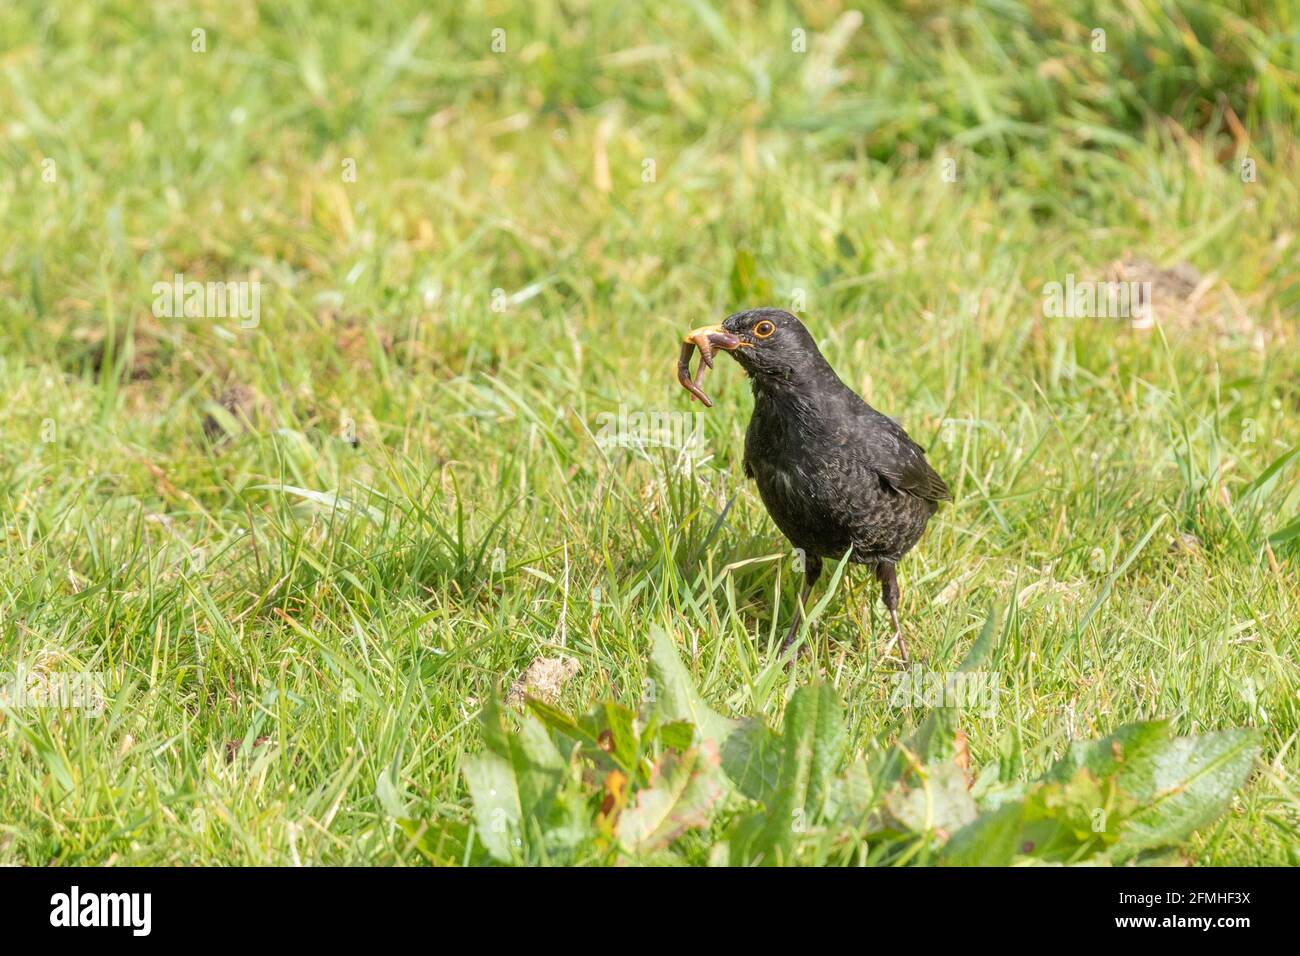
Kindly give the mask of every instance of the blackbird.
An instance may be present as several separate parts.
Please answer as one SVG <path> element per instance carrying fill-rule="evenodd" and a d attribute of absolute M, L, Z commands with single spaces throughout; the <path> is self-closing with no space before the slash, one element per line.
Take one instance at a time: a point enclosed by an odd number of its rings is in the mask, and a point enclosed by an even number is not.
<path fill-rule="evenodd" d="M 918 540 L 941 502 L 952 498 L 946 483 L 929 465 L 922 450 L 895 420 L 875 410 L 839 379 L 800 320 L 783 310 L 764 308 L 735 313 L 718 325 L 693 330 L 685 339 L 678 368 L 679 382 L 707 407 L 712 404 L 698 385 L 706 367 L 711 369 L 715 352 L 723 349 L 735 359 L 750 377 L 755 407 L 746 433 L 743 466 L 746 477 L 752 478 L 774 523 L 804 556 L 805 585 L 782 650 L 793 644 L 808 596 L 821 573 L 823 557 L 838 560 L 851 550 L 851 561 L 872 568 L 881 585 L 881 597 L 890 615 L 902 659 L 908 659 L 897 612 L 900 594 L 895 566 Z M 695 347 L 701 351 L 701 366 L 692 380 L 688 363 Z"/>

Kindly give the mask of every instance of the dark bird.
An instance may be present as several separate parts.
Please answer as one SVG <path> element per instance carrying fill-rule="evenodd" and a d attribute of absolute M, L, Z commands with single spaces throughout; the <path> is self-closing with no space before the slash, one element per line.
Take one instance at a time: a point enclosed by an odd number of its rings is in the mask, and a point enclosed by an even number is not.
<path fill-rule="evenodd" d="M 712 404 L 698 385 L 718 349 L 729 353 L 749 375 L 755 400 L 744 448 L 744 473 L 755 481 L 764 504 L 779 529 L 804 554 L 805 586 L 782 649 L 794 642 L 805 603 L 822 570 L 822 558 L 840 559 L 851 549 L 851 561 L 872 568 L 881 585 L 882 600 L 890 614 L 902 658 L 908 658 L 898 617 L 899 587 L 895 566 L 919 539 L 940 502 L 952 499 L 947 485 L 926 461 L 924 452 L 893 419 L 875 410 L 840 380 L 799 318 L 778 309 L 758 309 L 732 314 L 722 324 L 693 330 L 684 341 L 678 368 L 679 382 L 706 406 Z M 695 348 L 701 351 L 701 364 L 694 379 L 688 363 Z"/>

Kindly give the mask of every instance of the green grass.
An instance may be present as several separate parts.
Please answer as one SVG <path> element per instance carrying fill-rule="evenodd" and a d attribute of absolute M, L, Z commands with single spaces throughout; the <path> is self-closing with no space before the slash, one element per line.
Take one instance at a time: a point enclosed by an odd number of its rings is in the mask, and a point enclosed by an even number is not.
<path fill-rule="evenodd" d="M 708 457 L 685 473 L 673 449 L 602 448 L 596 438 L 606 412 L 695 412 L 671 373 L 681 331 L 744 307 L 807 300 L 801 311 L 839 373 L 922 442 L 956 494 L 900 569 L 908 644 L 926 668 L 951 670 L 995 603 L 1006 606 L 999 713 L 963 722 L 977 765 L 1019 734 L 1029 770 L 1042 771 L 1072 738 L 1098 736 L 1131 719 L 1168 715 L 1181 733 L 1254 725 L 1265 735 L 1262 762 L 1232 812 L 1187 850 L 1201 864 L 1293 864 L 1300 839 L 1300 560 L 1296 539 L 1266 541 L 1300 514 L 1299 461 L 1247 494 L 1251 482 L 1300 441 L 1296 209 L 1300 207 L 1300 16 L 1286 3 L 865 4 L 860 24 L 836 5 L 468 3 L 445 15 L 417 3 L 17 3 L 0 10 L 0 661 L 44 674 L 107 673 L 105 713 L 0 706 L 0 863 L 418 863 L 375 787 L 387 779 L 412 817 L 468 814 L 459 756 L 478 747 L 480 704 L 539 656 L 573 655 L 582 667 L 560 698 L 569 710 L 610 692 L 634 702 L 645 675 L 650 627 L 668 627 L 707 697 L 724 713 L 779 715 L 793 687 L 821 678 L 846 702 L 852 746 L 905 733 L 915 716 L 888 706 L 892 674 L 874 586 L 852 570 L 813 627 L 811 653 L 785 673 L 771 651 L 792 610 L 797 576 L 739 461 L 750 399 L 740 371 L 724 361 L 707 381 L 717 406 L 701 417 Z M 1170 309 L 1146 332 L 1122 320 L 1044 318 L 1043 284 L 1100 275 L 1126 256 L 1194 266 L 1212 287 L 1199 317 Z M 151 315 L 154 282 L 260 280 L 261 323 Z M 213 406 L 241 386 L 247 425 Z M 1108 53 L 1089 49 L 1094 26 L 1107 29 Z M 791 52 L 794 28 L 807 30 L 808 53 Z"/>

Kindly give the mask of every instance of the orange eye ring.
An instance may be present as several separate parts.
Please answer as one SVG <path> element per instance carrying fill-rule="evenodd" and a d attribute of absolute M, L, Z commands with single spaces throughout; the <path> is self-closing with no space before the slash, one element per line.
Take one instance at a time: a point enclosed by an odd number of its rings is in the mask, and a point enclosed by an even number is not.
<path fill-rule="evenodd" d="M 775 324 L 768 320 L 762 320 L 755 325 L 754 330 L 754 336 L 760 339 L 765 339 L 771 336 L 775 331 Z"/>

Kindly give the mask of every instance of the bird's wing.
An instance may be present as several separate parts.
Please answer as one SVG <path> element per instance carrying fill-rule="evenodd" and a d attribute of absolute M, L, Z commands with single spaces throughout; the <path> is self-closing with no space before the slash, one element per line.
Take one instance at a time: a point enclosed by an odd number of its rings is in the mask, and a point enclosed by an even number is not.
<path fill-rule="evenodd" d="M 938 502 L 952 499 L 951 493 L 944 481 L 929 464 L 922 449 L 897 422 L 858 399 L 857 413 L 845 418 L 846 442 L 891 488 L 926 500 Z"/>

